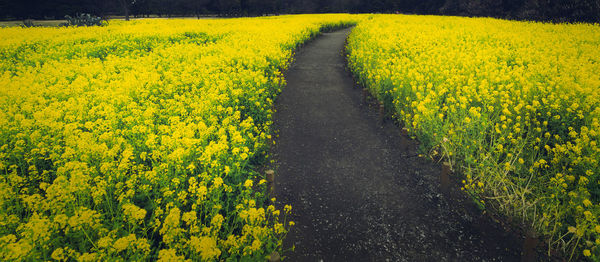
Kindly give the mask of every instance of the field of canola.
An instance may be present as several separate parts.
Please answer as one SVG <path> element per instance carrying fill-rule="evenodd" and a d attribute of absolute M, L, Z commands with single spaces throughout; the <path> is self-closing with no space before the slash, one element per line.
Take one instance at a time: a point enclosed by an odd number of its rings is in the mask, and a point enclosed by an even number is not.
<path fill-rule="evenodd" d="M 360 22 L 350 35 L 347 49 L 350 68 L 356 77 L 421 141 L 423 149 L 435 158 L 443 158 L 465 177 L 463 188 L 482 204 L 499 210 L 539 231 L 553 248 L 559 248 L 574 259 L 586 257 L 600 259 L 600 148 L 598 141 L 600 134 L 600 28 L 596 25 L 558 25 L 505 21 L 496 19 L 390 15 L 357 16 L 343 15 L 305 15 L 280 17 L 215 20 L 142 20 L 127 22 L 112 21 L 109 26 L 89 28 L 0 28 L 0 259 L 5 260 L 175 260 L 260 260 L 279 248 L 292 221 L 284 219 L 291 207 L 281 211 L 266 203 L 264 178 L 252 169 L 268 160 L 273 100 L 285 83 L 280 72 L 286 69 L 295 49 L 322 29 Z"/>
<path fill-rule="evenodd" d="M 575 260 L 586 258 L 600 260 L 600 144 L 600 26 L 587 24 L 558 25 L 479 18 L 382 15 L 371 17 L 359 23 L 350 36 L 347 48 L 350 68 L 361 84 L 368 88 L 421 143 L 430 156 L 445 159 L 453 168 L 464 174 L 464 187 L 482 206 L 489 205 L 533 228 L 543 235 L 551 247 L 562 249 L 568 258 Z"/>
<path fill-rule="evenodd" d="M 284 84 L 281 72 L 286 69 L 296 47 L 318 34 L 319 30 L 354 23 L 351 15 L 304 15 L 261 18 L 210 20 L 165 20 L 111 21 L 107 27 L 79 28 L 0 28 L 0 260 L 70 260 L 85 261 L 128 260 L 262 260 L 273 251 L 281 249 L 281 241 L 292 222 L 284 218 L 291 208 L 287 206 L 281 211 L 266 203 L 265 180 L 252 169 L 264 162 L 268 155 L 273 98 Z"/>

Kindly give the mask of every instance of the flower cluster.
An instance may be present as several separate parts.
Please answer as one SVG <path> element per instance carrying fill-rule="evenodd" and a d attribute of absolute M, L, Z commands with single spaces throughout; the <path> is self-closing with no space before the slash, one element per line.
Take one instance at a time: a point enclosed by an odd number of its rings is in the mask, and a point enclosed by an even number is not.
<path fill-rule="evenodd" d="M 348 25 L 355 19 L 348 15 L 305 15 L 262 18 L 203 20 L 162 20 L 112 21 L 108 26 L 92 28 L 0 28 L 0 260 L 76 260 L 80 261 L 133 260 L 264 260 L 265 256 L 278 249 L 290 223 L 280 222 L 280 211 L 266 205 L 265 184 L 253 169 L 268 157 L 273 100 L 285 83 L 281 74 L 289 64 L 296 47 L 317 34 L 323 28 Z"/>
<path fill-rule="evenodd" d="M 464 175 L 464 188 L 482 205 L 492 205 L 511 217 L 517 217 L 542 233 L 551 247 L 562 249 L 574 257 L 600 257 L 600 148 L 599 144 L 600 132 L 600 31 L 599 25 L 581 24 L 560 25 L 539 23 L 506 21 L 496 19 L 423 16 L 381 15 L 361 22 L 353 31 L 348 41 L 348 58 L 351 69 L 361 84 L 368 88 L 422 144 L 432 157 L 442 157 Z"/>

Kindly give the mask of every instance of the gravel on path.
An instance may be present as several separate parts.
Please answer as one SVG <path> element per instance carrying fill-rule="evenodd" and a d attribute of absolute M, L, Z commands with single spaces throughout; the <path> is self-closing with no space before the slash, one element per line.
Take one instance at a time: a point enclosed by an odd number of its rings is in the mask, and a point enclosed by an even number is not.
<path fill-rule="evenodd" d="M 351 29 L 346 29 L 335 32 L 324 33 L 298 51 L 295 61 L 286 74 L 287 85 L 277 99 L 275 106 L 274 127 L 278 135 L 274 148 L 275 194 L 278 203 L 293 205 L 291 220 L 296 223 L 284 242 L 284 249 L 295 246 L 295 252 L 285 252 L 288 261 L 521 261 L 522 238 L 507 231 L 479 210 L 465 197 L 454 198 L 441 192 L 439 184 L 440 165 L 424 158 L 418 157 L 417 143 L 399 132 L 399 128 L 390 121 L 382 125 L 376 110 L 363 102 L 361 92 L 346 69 L 343 53 L 345 40 Z"/>

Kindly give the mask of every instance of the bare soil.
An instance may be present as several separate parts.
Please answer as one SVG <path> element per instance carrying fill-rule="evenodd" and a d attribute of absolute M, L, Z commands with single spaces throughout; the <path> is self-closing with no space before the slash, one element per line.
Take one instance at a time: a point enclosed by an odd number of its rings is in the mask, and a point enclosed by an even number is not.
<path fill-rule="evenodd" d="M 361 89 L 357 87 L 346 68 L 343 53 L 345 40 L 351 29 L 326 33 L 304 46 L 296 55 L 294 63 L 286 74 L 287 85 L 277 99 L 274 126 L 278 133 L 277 144 L 273 149 L 276 175 L 274 192 L 278 203 L 293 205 L 291 220 L 297 222 L 284 242 L 284 249 L 295 247 L 295 251 L 284 253 L 288 261 L 520 261 L 523 240 L 519 235 L 509 231 L 486 215 L 461 193 L 455 182 L 448 193 L 442 193 L 440 186 L 441 165 L 418 155 L 418 143 L 400 132 L 400 128 L 389 120 L 382 124 L 377 109 L 363 101 Z"/>

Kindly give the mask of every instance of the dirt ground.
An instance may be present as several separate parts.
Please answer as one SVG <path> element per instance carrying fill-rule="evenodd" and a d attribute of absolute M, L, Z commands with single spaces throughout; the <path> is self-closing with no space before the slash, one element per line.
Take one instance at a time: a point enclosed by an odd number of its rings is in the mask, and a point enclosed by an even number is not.
<path fill-rule="evenodd" d="M 286 75 L 287 85 L 277 99 L 274 126 L 278 133 L 277 144 L 273 149 L 276 175 L 275 194 L 280 204 L 292 204 L 292 219 L 296 224 L 284 242 L 285 249 L 295 246 L 295 252 L 285 252 L 288 261 L 520 261 L 523 240 L 519 235 L 507 231 L 474 206 L 454 185 L 449 193 L 442 193 L 440 186 L 441 165 L 418 156 L 417 142 L 400 133 L 400 129 L 391 120 L 382 124 L 377 110 L 363 101 L 361 89 L 356 86 L 346 68 L 342 51 L 349 29 L 326 33 L 309 43 L 298 52 L 294 63 Z"/>

